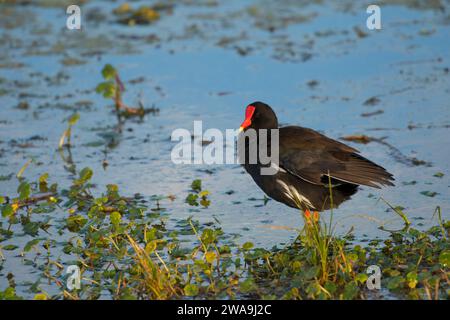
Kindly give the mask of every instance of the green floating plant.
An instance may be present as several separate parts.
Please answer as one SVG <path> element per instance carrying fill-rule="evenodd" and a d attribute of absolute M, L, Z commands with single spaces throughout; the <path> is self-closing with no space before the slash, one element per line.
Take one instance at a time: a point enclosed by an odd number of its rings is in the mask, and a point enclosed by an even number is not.
<path fill-rule="evenodd" d="M 380 268 L 382 291 L 403 299 L 448 299 L 449 284 L 450 244 L 448 240 L 450 222 L 443 220 L 440 208 L 435 210 L 440 224 L 424 231 L 413 228 L 411 223 L 407 229 L 390 232 L 387 239 L 354 244 L 351 235 L 339 236 L 316 213 L 303 213 L 304 228 L 293 242 L 282 247 L 258 248 L 251 242 L 242 242 L 238 235 L 224 232 L 218 221 L 200 223 L 194 216 L 167 222 L 166 197 L 124 196 L 116 184 L 109 184 L 102 190 L 93 184 L 94 172 L 89 168 L 82 168 L 65 189 L 59 189 L 45 172 L 35 181 L 21 180 L 15 195 L 0 197 L 0 259 L 7 259 L 18 254 L 22 255 L 21 262 L 36 271 L 39 279 L 27 285 L 26 298 L 47 299 L 98 299 L 106 297 L 113 299 L 180 299 L 185 298 L 212 299 L 368 299 L 374 293 L 366 287 L 370 279 L 369 266 Z M 63 285 L 67 280 L 66 268 L 68 264 L 78 265 L 82 276 L 81 289 L 70 291 Z M 191 205 L 208 207 L 201 200 L 208 200 L 201 180 L 194 180 L 190 186 Z M 13 275 L 6 287 L 0 289 L 0 299 L 19 299 Z M 51 296 L 40 288 L 41 278 L 53 288 Z M 16 236 L 25 234 L 31 238 L 22 246 L 17 245 Z"/>

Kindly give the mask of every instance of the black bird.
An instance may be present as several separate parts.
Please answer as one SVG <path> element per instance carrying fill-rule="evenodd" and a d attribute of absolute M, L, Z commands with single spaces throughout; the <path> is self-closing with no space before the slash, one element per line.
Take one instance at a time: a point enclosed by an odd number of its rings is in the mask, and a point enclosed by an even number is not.
<path fill-rule="evenodd" d="M 240 128 L 238 152 L 240 161 L 259 187 L 271 198 L 292 207 L 307 210 L 321 211 L 336 207 L 356 193 L 359 185 L 363 185 L 378 188 L 385 185 L 393 186 L 393 175 L 380 166 L 360 155 L 358 150 L 323 135 L 311 129 L 295 126 L 289 126 L 278 128 L 278 121 L 275 113 L 269 105 L 261 102 L 255 102 L 247 106 L 245 119 Z M 269 163 L 260 159 L 259 150 L 260 129 L 279 129 L 279 164 Z M 261 169 L 269 166 L 275 167 L 276 174 L 271 175 L 261 175 Z M 267 130 L 267 150 L 271 149 L 271 130 Z M 256 161 L 251 161 L 254 151 L 257 151 Z M 256 142 L 257 148 L 252 151 L 251 144 Z M 250 129 L 254 129 L 257 134 L 252 137 Z M 245 151 L 241 149 L 245 146 Z"/>

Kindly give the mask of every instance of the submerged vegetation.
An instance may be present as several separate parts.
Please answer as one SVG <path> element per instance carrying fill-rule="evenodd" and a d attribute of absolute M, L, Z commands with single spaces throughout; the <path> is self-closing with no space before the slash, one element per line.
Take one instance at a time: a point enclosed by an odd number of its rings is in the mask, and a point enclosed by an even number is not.
<path fill-rule="evenodd" d="M 439 212 L 439 225 L 424 232 L 406 225 L 403 230 L 391 231 L 388 239 L 355 244 L 350 233 L 342 237 L 333 234 L 331 222 L 327 223 L 315 213 L 306 212 L 303 216 L 304 226 L 293 243 L 283 248 L 257 249 L 250 241 L 239 245 L 221 229 L 219 221 L 201 224 L 192 216 L 178 222 L 171 227 L 161 203 L 168 198 L 155 196 L 149 203 L 139 195 L 129 197 L 121 194 L 117 185 L 109 184 L 101 194 L 95 195 L 95 186 L 91 182 L 94 172 L 89 168 L 83 168 L 68 188 L 60 189 L 56 183 L 50 183 L 48 173 L 44 174 L 34 183 L 21 177 L 16 196 L 0 197 L 2 217 L 0 223 L 0 260 L 5 261 L 5 250 L 22 256 L 22 263 L 39 275 L 37 281 L 27 283 L 29 293 L 36 299 L 170 299 L 192 297 L 197 299 L 222 298 L 289 299 L 359 299 L 376 298 L 388 294 L 393 297 L 417 299 L 447 299 L 449 294 L 450 244 L 449 240 L 450 222 L 442 220 Z M 202 189 L 201 180 L 195 180 L 191 186 L 192 192 L 186 198 L 186 205 L 209 207 L 208 191 Z M 66 268 L 74 264 L 81 269 L 81 289 L 68 291 Z M 381 285 L 382 291 L 367 289 L 366 283 L 370 275 L 366 269 L 373 264 L 382 270 Z M 9 286 L 0 291 L 0 299 L 18 299 L 14 272 L 8 272 Z M 31 239 L 20 248 L 9 240 L 19 236 Z M 66 218 L 60 220 L 53 219 L 54 211 L 63 210 Z"/>

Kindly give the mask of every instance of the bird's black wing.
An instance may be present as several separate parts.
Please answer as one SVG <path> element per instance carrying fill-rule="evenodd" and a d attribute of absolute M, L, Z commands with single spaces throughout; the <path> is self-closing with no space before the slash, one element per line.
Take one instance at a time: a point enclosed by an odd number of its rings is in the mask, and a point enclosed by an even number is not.
<path fill-rule="evenodd" d="M 335 140 L 329 138 L 313 130 L 294 126 L 280 128 L 279 134 L 280 145 L 280 166 L 288 172 L 311 183 L 324 185 L 328 184 L 329 178 L 347 183 L 358 185 L 364 185 L 378 188 L 382 185 L 393 185 L 393 176 L 382 167 L 359 155 L 359 151 Z"/>

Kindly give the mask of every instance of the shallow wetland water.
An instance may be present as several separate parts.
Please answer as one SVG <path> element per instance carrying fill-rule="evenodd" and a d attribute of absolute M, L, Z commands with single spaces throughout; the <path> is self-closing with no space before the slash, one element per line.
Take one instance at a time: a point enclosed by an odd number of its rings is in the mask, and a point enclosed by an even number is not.
<path fill-rule="evenodd" d="M 159 205 L 164 208 L 164 221 L 176 230 L 179 220 L 192 216 L 202 223 L 215 222 L 239 244 L 251 241 L 258 247 L 282 246 L 293 242 L 303 222 L 299 212 L 274 201 L 264 201 L 264 195 L 239 165 L 175 165 L 169 160 L 174 143 L 170 141 L 172 130 L 179 128 L 193 130 L 193 120 L 203 120 L 203 128 L 237 128 L 243 119 L 245 106 L 257 99 L 274 106 L 281 124 L 311 127 L 333 138 L 365 135 L 369 141 L 345 141 L 366 156 L 387 169 L 396 177 L 395 187 L 386 187 L 381 190 L 363 187 L 353 198 L 334 211 L 335 232 L 342 235 L 353 228 L 356 244 L 375 238 L 386 239 L 390 234 L 378 228 L 399 229 L 403 222 L 380 198 L 395 206 L 401 206 L 415 227 L 424 230 L 438 223 L 434 210 L 440 205 L 443 220 L 450 218 L 450 103 L 450 5 L 448 1 L 385 1 L 382 5 L 382 31 L 371 31 L 365 28 L 367 3 L 350 1 L 170 1 L 159 9 L 159 18 L 146 25 L 128 25 L 125 16 L 113 12 L 121 3 L 117 1 L 85 1 L 82 5 L 82 30 L 67 30 L 64 1 L 8 1 L 0 3 L 0 196 L 14 196 L 19 185 L 16 175 L 28 160 L 32 160 L 22 175 L 29 181 L 36 181 L 44 172 L 63 189 L 69 187 L 81 168 L 90 167 L 94 171 L 92 194 L 100 196 L 107 184 L 116 183 L 124 196 L 139 194 L 149 207 Z M 35 296 L 24 283 L 36 281 L 36 272 L 19 254 L 32 237 L 18 231 L 15 236 L 1 243 L 3 247 L 9 244 L 19 246 L 18 250 L 3 250 L 4 259 L 0 265 L 0 290 L 8 285 L 7 273 L 14 273 L 17 293 L 27 298 Z M 112 102 L 94 91 L 102 79 L 101 70 L 106 63 L 117 69 L 126 88 L 123 99 L 130 105 L 154 109 L 142 118 L 126 119 L 119 132 Z M 50 228 L 39 233 L 39 237 L 59 237 L 52 250 L 52 256 L 69 262 L 73 257 L 59 252 L 69 235 L 56 235 L 56 225 L 68 215 L 62 208 L 50 213 Z M 191 207 L 184 202 L 194 179 L 201 179 L 211 201 L 209 208 Z M 58 150 L 59 139 L 67 126 L 67 119 L 75 113 L 81 116 L 72 129 L 71 162 L 66 149 L 63 158 Z M 136 8 L 145 1 L 130 1 L 131 6 Z M 46 286 L 47 292 L 55 292 L 53 286 Z"/>

